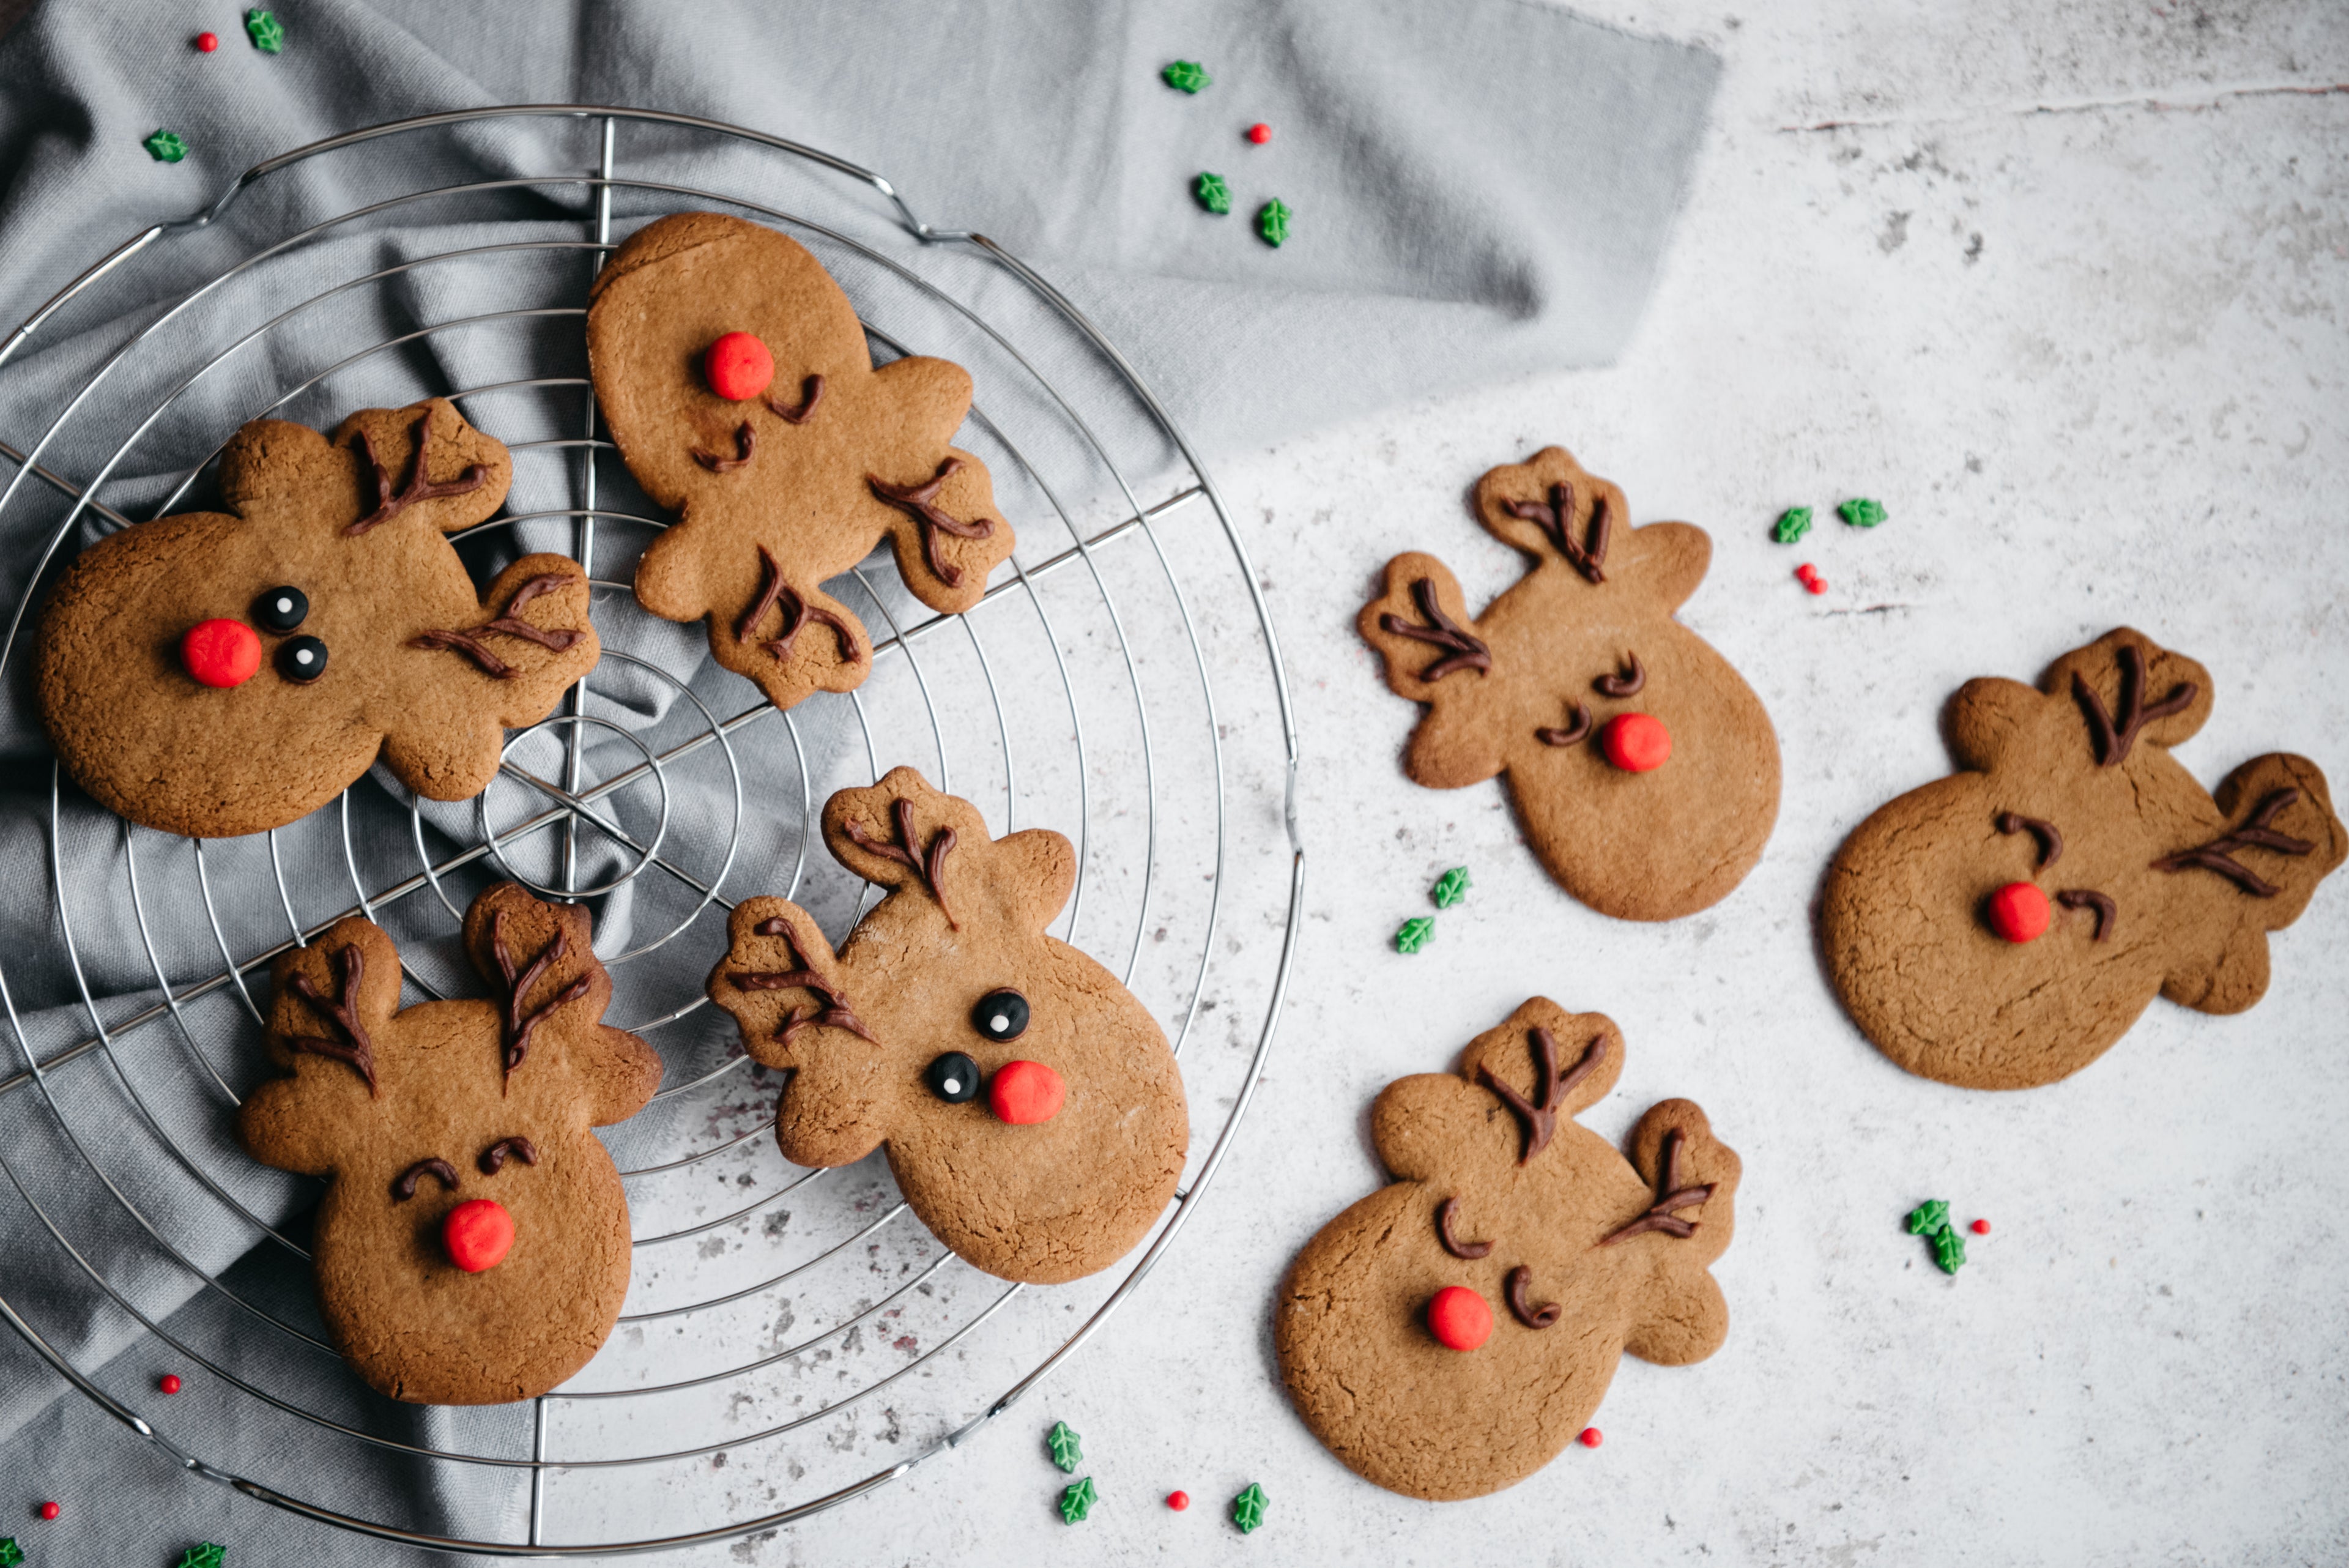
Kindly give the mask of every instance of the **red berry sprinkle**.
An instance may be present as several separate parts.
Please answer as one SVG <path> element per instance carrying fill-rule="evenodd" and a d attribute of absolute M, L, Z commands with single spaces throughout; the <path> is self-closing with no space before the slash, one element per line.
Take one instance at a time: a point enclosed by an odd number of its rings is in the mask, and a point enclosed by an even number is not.
<path fill-rule="evenodd" d="M 1970 1227 L 1971 1231 L 1977 1235 L 1988 1235 L 1992 1230 L 1992 1223 L 1987 1219 L 1976 1219 Z"/>
<path fill-rule="evenodd" d="M 37 1511 L 39 1517 L 46 1521 L 54 1521 L 61 1516 L 61 1506 L 54 1501 L 41 1503 Z"/>
<path fill-rule="evenodd" d="M 216 34 L 207 31 L 198 35 L 194 40 L 195 47 L 200 51 L 208 54 L 216 51 L 219 47 L 219 39 Z"/>
<path fill-rule="evenodd" d="M 1259 122 L 1250 126 L 1246 133 L 1247 140 L 1256 145 L 1263 145 L 1271 139 L 1271 130 L 1268 125 Z"/>
<path fill-rule="evenodd" d="M 1175 1511 L 1187 1511 L 1190 1501 L 1187 1492 L 1178 1490 L 1169 1493 L 1165 1501 L 1167 1508 Z"/>
<path fill-rule="evenodd" d="M 1599 1429 L 1594 1427 L 1584 1428 L 1578 1439 L 1585 1448 L 1597 1449 L 1603 1441 L 1603 1435 Z"/>
<path fill-rule="evenodd" d="M 2048 929 L 2052 912 L 2046 895 L 2032 883 L 2018 881 L 2006 884 L 1990 895 L 1986 908 L 1988 921 L 1996 934 L 2012 943 L 2026 943 L 2039 938 Z"/>
<path fill-rule="evenodd" d="M 160 1380 L 159 1386 L 160 1392 L 167 1396 L 174 1396 L 180 1393 L 183 1386 L 181 1377 L 176 1375 L 166 1375 Z"/>

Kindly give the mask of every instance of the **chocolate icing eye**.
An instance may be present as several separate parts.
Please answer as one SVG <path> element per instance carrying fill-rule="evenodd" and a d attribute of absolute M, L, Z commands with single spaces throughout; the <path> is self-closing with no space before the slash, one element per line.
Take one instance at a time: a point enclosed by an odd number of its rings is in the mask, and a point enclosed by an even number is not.
<path fill-rule="evenodd" d="M 1030 1006 L 1023 995 L 1015 990 L 1004 989 L 990 993 L 981 998 L 973 1010 L 972 1022 L 978 1032 L 991 1041 L 1007 1042 L 1018 1039 L 1027 1029 L 1030 1020 Z"/>
<path fill-rule="evenodd" d="M 277 670 L 283 678 L 295 683 L 305 684 L 314 681 L 325 672 L 328 658 L 328 650 L 322 639 L 313 636 L 293 638 L 279 646 L 275 660 Z"/>
<path fill-rule="evenodd" d="M 926 1081 L 930 1090 L 941 1099 L 951 1104 L 965 1104 L 977 1097 L 980 1088 L 980 1072 L 973 1058 L 963 1053 L 946 1053 L 934 1059 L 926 1071 Z"/>
<path fill-rule="evenodd" d="M 281 586 L 265 590 L 252 606 L 253 619 L 263 630 L 278 634 L 288 633 L 297 628 L 306 618 L 309 607 L 307 597 L 300 589 L 290 586 Z"/>

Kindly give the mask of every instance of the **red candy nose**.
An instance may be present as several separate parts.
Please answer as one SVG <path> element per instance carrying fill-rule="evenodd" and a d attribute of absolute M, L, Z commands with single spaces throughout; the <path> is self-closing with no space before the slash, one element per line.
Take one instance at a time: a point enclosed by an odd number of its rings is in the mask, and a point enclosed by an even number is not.
<path fill-rule="evenodd" d="M 493 1267 L 506 1256 L 516 1236 L 515 1221 L 506 1209 L 492 1199 L 481 1199 L 461 1203 L 449 1213 L 443 1224 L 443 1241 L 451 1262 L 463 1272 L 477 1273 Z"/>
<path fill-rule="evenodd" d="M 1465 1352 L 1479 1348 L 1488 1338 L 1495 1322 L 1489 1306 L 1477 1292 L 1460 1286 L 1448 1286 L 1439 1290 L 1428 1304 L 1426 1314 L 1429 1330 L 1445 1348 Z"/>
<path fill-rule="evenodd" d="M 1010 1125 L 1032 1125 L 1048 1121 L 1061 1108 L 1066 1094 L 1064 1081 L 1053 1069 L 1038 1062 L 1020 1060 L 1008 1064 L 997 1072 L 988 1086 L 989 1104 L 997 1117 Z"/>
<path fill-rule="evenodd" d="M 1627 772 L 1644 773 L 1660 767 L 1670 758 L 1672 744 L 1669 731 L 1661 720 L 1646 712 L 1630 712 L 1618 715 L 1601 729 L 1599 740 L 1606 757 L 1613 765 Z"/>
<path fill-rule="evenodd" d="M 180 646 L 183 666 L 193 679 L 209 688 L 222 689 L 237 687 L 254 674 L 260 666 L 262 650 L 259 636 L 252 628 L 235 619 L 215 618 L 198 623 L 184 634 Z"/>
<path fill-rule="evenodd" d="M 1988 919 L 1994 931 L 2004 940 L 2017 944 L 2033 940 L 2047 929 L 2052 916 L 2047 897 L 2033 884 L 2019 881 L 2004 885 L 1991 895 L 1987 907 Z"/>
<path fill-rule="evenodd" d="M 748 332 L 735 331 L 722 335 L 707 350 L 704 362 L 704 376 L 712 391 L 723 399 L 738 402 L 760 396 L 771 383 L 775 366 L 771 351 L 760 337 Z"/>

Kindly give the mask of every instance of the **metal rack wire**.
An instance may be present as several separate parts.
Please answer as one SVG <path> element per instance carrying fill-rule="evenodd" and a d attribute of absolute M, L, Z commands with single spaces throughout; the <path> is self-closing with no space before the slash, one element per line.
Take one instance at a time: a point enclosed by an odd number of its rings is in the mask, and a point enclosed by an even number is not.
<path fill-rule="evenodd" d="M 591 577 L 606 659 L 547 722 L 512 740 L 500 782 L 466 809 L 430 808 L 368 780 L 307 821 L 250 841 L 181 841 L 105 817 L 51 769 L 42 866 L 0 868 L 51 880 L 54 947 L 0 954 L 0 1105 L 37 1135 L 0 1140 L 0 1201 L 28 1212 L 49 1251 L 14 1269 L 51 1287 L 19 1302 L 0 1277 L 0 1317 L 88 1397 L 192 1472 L 294 1512 L 390 1541 L 510 1556 L 667 1550 L 772 1528 L 866 1493 L 974 1437 L 1083 1345 L 1164 1257 L 1233 1143 L 1274 1040 L 1299 923 L 1304 858 L 1292 813 L 1297 741 L 1280 656 L 1253 567 L 1211 479 L 1130 363 L 1039 273 L 984 236 L 928 226 L 883 177 L 809 147 L 693 117 L 607 107 L 523 106 L 419 117 L 317 142 L 254 167 L 191 218 L 146 229 L 99 259 L 0 342 L 0 375 L 26 346 L 63 340 L 93 357 L 82 388 L 22 451 L 1 443 L 0 530 L 47 540 L 0 647 L 0 673 L 25 659 L 38 597 L 78 537 L 193 504 L 228 434 L 264 413 L 328 424 L 399 375 L 450 396 L 516 453 L 515 501 L 459 545 L 483 556 L 561 530 Z M 396 930 L 413 998 L 471 990 L 453 935 L 470 889 L 494 875 L 597 904 L 617 1022 L 656 1042 L 669 1070 L 653 1106 L 609 1136 L 632 1195 L 637 1264 L 620 1329 L 575 1383 L 518 1409 L 423 1412 L 373 1398 L 343 1371 L 307 1301 L 302 1187 L 244 1162 L 225 1134 L 238 1093 L 260 1074 L 258 971 L 349 913 Z M 766 1134 L 775 1095 L 699 995 L 734 900 L 771 890 L 806 901 L 840 935 L 871 892 L 809 849 L 822 798 L 904 760 L 983 805 L 995 830 L 1052 825 L 1078 842 L 1078 887 L 1056 929 L 1118 971 L 1170 1028 L 1194 1111 L 1193 1153 L 1177 1197 L 1141 1249 L 1096 1281 L 1040 1293 L 978 1275 L 920 1231 L 877 1160 L 833 1172 L 788 1168 Z M 974 366 L 979 391 L 966 438 L 992 465 L 1021 547 L 969 615 L 932 616 L 870 561 L 833 586 L 874 628 L 874 674 L 861 691 L 780 713 L 633 605 L 626 563 L 657 531 L 600 436 L 579 342 L 585 288 L 621 223 L 695 206 L 729 209 L 793 233 L 843 278 L 878 355 L 934 352 Z M 162 1345 L 212 1399 L 156 1407 L 129 1345 Z M 388 1475 L 381 1493 L 334 1477 Z"/>

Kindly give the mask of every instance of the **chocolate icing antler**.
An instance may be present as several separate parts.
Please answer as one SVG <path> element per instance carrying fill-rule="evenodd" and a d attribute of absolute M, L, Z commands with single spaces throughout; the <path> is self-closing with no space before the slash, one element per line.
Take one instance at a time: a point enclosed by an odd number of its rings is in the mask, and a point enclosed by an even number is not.
<path fill-rule="evenodd" d="M 492 919 L 492 951 L 508 987 L 503 1016 L 502 1076 L 507 1079 L 523 1063 L 535 1028 L 555 1010 L 586 994 L 590 979 L 584 973 L 533 1012 L 523 1012 L 527 992 L 547 969 L 563 959 L 567 949 L 567 930 L 559 925 L 554 941 L 518 976 L 504 934 L 506 910 L 500 909 Z"/>
<path fill-rule="evenodd" d="M 728 458 L 693 447 L 691 453 L 695 461 L 712 473 L 725 473 L 745 467 L 752 461 L 754 453 L 754 430 L 747 419 L 740 423 L 735 432 L 736 456 Z"/>
<path fill-rule="evenodd" d="M 1545 745 L 1556 747 L 1570 746 L 1587 739 L 1593 728 L 1592 716 L 1585 704 L 1578 701 L 1569 703 L 1571 722 L 1565 728 L 1537 728 L 1537 738 Z"/>
<path fill-rule="evenodd" d="M 2068 909 L 2090 909 L 2095 911 L 2095 920 L 2091 940 L 2100 942 L 2107 940 L 2116 921 L 2116 905 L 2109 896 L 2093 889 L 2065 889 L 2055 894 L 2055 902 Z"/>
<path fill-rule="evenodd" d="M 515 1136 L 501 1139 L 485 1148 L 478 1158 L 478 1167 L 484 1175 L 493 1175 L 499 1172 L 510 1155 L 526 1165 L 534 1167 L 538 1162 L 538 1154 L 533 1142 L 525 1137 Z"/>
<path fill-rule="evenodd" d="M 1683 1239 L 1692 1235 L 1700 1222 L 1678 1218 L 1674 1210 L 1701 1204 L 1709 1198 L 1714 1184 L 1682 1189 L 1678 1187 L 1677 1167 L 1682 1134 L 1676 1127 L 1664 1134 L 1660 1165 L 1659 1200 L 1642 1216 L 1603 1238 L 1597 1245 L 1607 1246 L 1648 1231 L 1658 1231 Z"/>
<path fill-rule="evenodd" d="M 757 546 L 762 565 L 762 582 L 760 595 L 733 628 L 738 643 L 749 641 L 758 624 L 780 600 L 784 619 L 781 637 L 762 645 L 781 661 L 788 659 L 798 634 L 811 623 L 823 624 L 833 629 L 843 662 L 853 664 L 862 663 L 864 656 L 848 624 L 829 610 L 809 606 L 784 582 L 778 563 L 764 545 Z"/>
<path fill-rule="evenodd" d="M 1607 493 L 1601 489 L 1594 501 L 1587 547 L 1574 540 L 1568 532 L 1575 507 L 1572 485 L 1563 482 L 1551 485 L 1549 503 L 1505 501 L 1502 507 L 1516 519 L 1536 522 L 1567 562 L 1595 586 L 1606 582 L 1602 566 L 1609 540 L 1610 522 Z"/>
<path fill-rule="evenodd" d="M 2127 758 L 2136 738 L 2146 723 L 2183 711 L 2191 705 L 2199 691 L 2195 682 L 2179 681 L 2161 702 L 2148 706 L 2144 701 L 2145 668 L 2141 650 L 2133 644 L 2122 644 L 2116 654 L 2120 678 L 2118 723 L 2081 674 L 2075 670 L 2072 677 L 2072 692 L 2085 711 L 2100 766 L 2116 766 Z"/>
<path fill-rule="evenodd" d="M 2268 882 L 2231 857 L 2234 850 L 2254 846 L 2299 857 L 2313 852 L 2315 844 L 2272 829 L 2274 816 L 2301 798 L 2298 787 L 2287 787 L 2269 792 L 2245 823 L 2207 844 L 2152 861 L 2150 868 L 2172 873 L 2197 867 L 2217 872 L 2253 897 L 2271 898 L 2282 890 L 2278 886 Z"/>
<path fill-rule="evenodd" d="M 1613 698 L 1627 698 L 1638 694 L 1644 687 L 1646 680 L 1645 668 L 1635 652 L 1628 653 L 1629 670 L 1623 673 L 1600 676 L 1594 680 L 1594 688 L 1603 695 Z"/>
<path fill-rule="evenodd" d="M 1536 1330 L 1546 1329 L 1557 1322 L 1562 1311 L 1561 1304 L 1555 1302 L 1545 1303 L 1537 1308 L 1531 1305 L 1528 1295 L 1532 1272 L 1528 1266 L 1521 1265 L 1512 1270 L 1506 1282 L 1506 1300 L 1513 1314 L 1527 1328 Z"/>
<path fill-rule="evenodd" d="M 1487 671 L 1493 667 L 1488 645 L 1450 617 L 1440 607 L 1430 578 L 1414 579 L 1410 592 L 1428 624 L 1416 625 L 1390 611 L 1381 614 L 1380 627 L 1390 633 L 1452 650 L 1447 657 L 1434 660 L 1418 674 L 1420 680 L 1433 682 L 1460 669 L 1472 668 Z"/>
<path fill-rule="evenodd" d="M 910 801 L 901 798 L 892 803 L 897 842 L 894 844 L 874 839 L 854 817 L 844 820 L 843 830 L 852 842 L 863 849 L 911 868 L 926 886 L 953 929 L 960 929 L 945 899 L 941 878 L 946 859 L 955 846 L 957 836 L 952 827 L 941 827 L 933 837 L 927 850 L 916 857 L 917 840 Z"/>
<path fill-rule="evenodd" d="M 557 652 L 572 648 L 583 634 L 579 630 L 567 628 L 547 629 L 519 618 L 514 612 L 535 598 L 567 587 L 575 579 L 565 574 L 552 573 L 533 577 L 520 587 L 499 617 L 469 630 L 430 629 L 411 639 L 410 647 L 427 649 L 446 649 L 462 652 L 485 673 L 497 680 L 512 679 L 517 671 L 488 649 L 481 638 L 494 633 L 521 638 Z"/>
<path fill-rule="evenodd" d="M 786 1044 L 802 1029 L 812 1026 L 836 1026 L 871 1042 L 874 1038 L 834 986 L 807 966 L 804 948 L 787 919 L 778 916 L 754 926 L 755 935 L 784 937 L 796 969 L 787 971 L 735 971 L 728 977 L 739 991 L 806 990 L 815 992 L 820 1004 L 803 1011 L 795 1006 L 774 1037 Z"/>
<path fill-rule="evenodd" d="M 2054 864 L 2063 853 L 2064 846 L 2061 832 L 2050 822 L 2023 815 L 2010 811 L 1999 814 L 1994 819 L 1994 826 L 2002 836 L 2027 831 L 2036 839 L 2038 847 L 2037 868 L 2043 869 Z"/>
<path fill-rule="evenodd" d="M 428 1174 L 437 1177 L 446 1192 L 457 1190 L 460 1186 L 458 1173 L 450 1163 L 438 1156 L 419 1160 L 404 1171 L 391 1185 L 391 1192 L 396 1201 L 411 1200 L 415 1196 L 420 1179 Z"/>
<path fill-rule="evenodd" d="M 1570 1090 L 1599 1065 L 1605 1056 L 1606 1036 L 1594 1036 L 1578 1064 L 1562 1077 L 1558 1075 L 1556 1041 L 1547 1029 L 1537 1025 L 1528 1032 L 1537 1078 L 1537 1102 L 1530 1102 L 1496 1076 L 1482 1061 L 1478 1064 L 1477 1079 L 1508 1106 L 1523 1124 L 1525 1141 L 1518 1163 L 1522 1166 L 1545 1148 L 1555 1134 L 1558 1106 Z"/>
<path fill-rule="evenodd" d="M 939 554 L 936 535 L 941 531 L 961 538 L 986 538 L 993 535 L 993 520 L 984 516 L 967 523 L 954 518 L 935 503 L 947 480 L 963 466 L 961 458 L 948 458 L 942 462 L 931 480 L 916 485 L 894 486 L 869 473 L 865 477 L 874 495 L 913 514 L 919 523 L 925 559 L 931 572 L 948 587 L 960 586 L 961 569 L 946 562 Z"/>
<path fill-rule="evenodd" d="M 284 1043 L 289 1051 L 321 1055 L 347 1063 L 366 1080 L 372 1099 L 378 1096 L 372 1044 L 358 1014 L 358 1001 L 365 971 L 365 955 L 356 942 L 340 949 L 336 956 L 339 971 L 339 998 L 331 1001 L 319 992 L 308 976 L 297 971 L 292 975 L 288 987 L 345 1032 L 348 1044 L 316 1036 L 288 1037 Z"/>
<path fill-rule="evenodd" d="M 825 387 L 825 378 L 820 374 L 810 374 L 802 383 L 802 402 L 795 410 L 770 395 L 763 397 L 762 401 L 769 410 L 790 424 L 800 425 L 812 417 L 822 399 Z"/>
<path fill-rule="evenodd" d="M 357 431 L 355 444 L 370 473 L 378 504 L 376 510 L 344 527 L 345 536 L 361 535 L 417 503 L 470 493 L 488 483 L 489 471 L 483 464 L 470 464 L 455 481 L 433 484 L 426 480 L 426 459 L 438 405 L 428 405 L 419 422 L 409 478 L 398 493 L 393 493 L 388 474 L 385 472 L 364 429 Z"/>
<path fill-rule="evenodd" d="M 1485 1257 L 1493 1251 L 1493 1243 L 1489 1241 L 1465 1242 L 1455 1238 L 1452 1228 L 1458 1199 L 1453 1196 L 1445 1199 L 1438 1208 L 1435 1218 L 1439 1241 L 1446 1251 L 1456 1258 L 1472 1261 Z"/>

